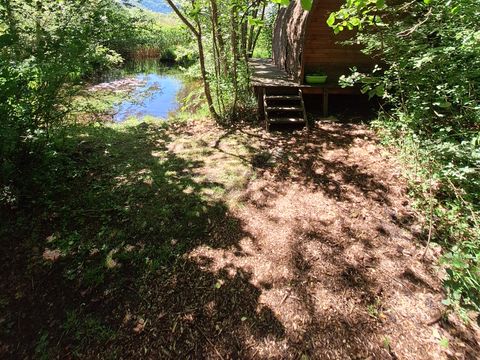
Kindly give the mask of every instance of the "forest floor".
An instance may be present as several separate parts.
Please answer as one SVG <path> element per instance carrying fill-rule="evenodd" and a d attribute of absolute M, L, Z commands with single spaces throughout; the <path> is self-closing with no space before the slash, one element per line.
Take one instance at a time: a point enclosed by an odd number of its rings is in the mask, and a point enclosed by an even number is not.
<path fill-rule="evenodd" d="M 37 201 L 30 208 L 12 211 L 0 234 L 3 248 L 0 258 L 0 358 L 107 358 L 312 359 L 477 359 L 480 355 L 480 332 L 473 322 L 466 326 L 453 315 L 444 315 L 441 270 L 436 263 L 442 250 L 434 246 L 422 260 L 425 244 L 422 222 L 413 209 L 401 167 L 365 125 L 330 121 L 319 122 L 311 132 L 270 132 L 248 125 L 225 129 L 205 121 L 167 125 L 149 124 L 125 127 L 86 127 L 70 131 L 63 154 L 54 153 L 31 195 Z"/>

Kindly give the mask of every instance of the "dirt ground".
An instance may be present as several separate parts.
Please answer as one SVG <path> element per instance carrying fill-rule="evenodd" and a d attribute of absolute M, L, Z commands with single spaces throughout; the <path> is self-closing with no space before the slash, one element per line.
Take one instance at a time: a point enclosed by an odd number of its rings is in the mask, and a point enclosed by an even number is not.
<path fill-rule="evenodd" d="M 433 247 L 422 260 L 425 238 L 419 217 L 412 208 L 401 167 L 387 150 L 378 145 L 374 133 L 365 125 L 322 120 L 309 133 L 301 131 L 266 132 L 257 127 L 241 126 L 234 129 L 222 129 L 212 124 L 200 122 L 182 125 L 170 131 L 173 140 L 167 147 L 169 152 L 186 159 L 201 161 L 193 171 L 196 177 L 223 185 L 223 191 L 205 191 L 211 198 L 226 204 L 224 214 L 207 219 L 205 236 L 192 240 L 193 244 L 169 267 L 163 268 L 128 290 L 131 294 L 121 303 L 101 308 L 117 333 L 114 339 L 87 349 L 80 358 L 129 358 L 281 359 L 476 359 L 480 357 L 480 333 L 476 324 L 465 325 L 453 315 L 443 315 L 441 278 L 442 272 L 437 263 L 441 250 Z M 65 348 L 65 358 L 76 357 Z"/>
<path fill-rule="evenodd" d="M 322 122 L 309 135 L 301 132 L 268 134 L 254 129 L 236 130 L 251 139 L 256 137 L 259 148 L 253 158 L 253 166 L 260 169 L 258 178 L 249 182 L 245 191 L 237 195 L 242 205 L 231 209 L 231 216 L 237 220 L 234 228 L 224 223 L 214 224 L 211 233 L 216 245 L 204 244 L 191 251 L 186 258 L 189 276 L 177 284 L 178 298 L 175 308 L 180 314 L 171 323 L 179 322 L 183 337 L 172 336 L 172 341 L 187 343 L 190 336 L 193 354 L 208 357 L 355 359 L 405 359 L 478 358 L 480 354 L 478 331 L 469 332 L 452 318 L 440 320 L 442 295 L 439 270 L 432 260 L 438 257 L 438 249 L 431 252 L 426 261 L 421 260 L 424 249 L 419 221 L 411 207 L 400 165 L 376 143 L 375 135 L 363 125 Z M 225 155 L 229 153 L 228 139 L 233 133 L 217 140 L 214 146 Z M 218 289 L 204 290 L 211 286 L 202 273 L 217 278 Z M 204 138 L 208 131 L 193 130 Z M 198 348 L 198 338 L 206 345 Z"/>

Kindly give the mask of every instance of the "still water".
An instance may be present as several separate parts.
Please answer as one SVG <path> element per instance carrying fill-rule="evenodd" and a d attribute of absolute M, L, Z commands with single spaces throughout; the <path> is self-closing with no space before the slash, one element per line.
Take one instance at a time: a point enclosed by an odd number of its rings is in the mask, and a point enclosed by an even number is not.
<path fill-rule="evenodd" d="M 127 98 L 116 104 L 113 110 L 113 120 L 116 122 L 122 122 L 132 117 L 142 120 L 146 117 L 152 117 L 166 119 L 181 107 L 178 96 L 183 87 L 184 83 L 179 71 L 165 65 L 155 60 L 151 60 L 129 62 L 120 70 L 115 71 L 108 75 L 107 84 L 125 84 L 133 88 Z"/>
<path fill-rule="evenodd" d="M 138 74 L 135 78 L 142 83 L 131 95 L 132 99 L 122 101 L 114 108 L 114 122 L 122 122 L 130 117 L 134 117 L 140 120 L 148 116 L 159 118 L 167 119 L 170 114 L 178 110 L 179 106 L 177 95 L 182 88 L 182 82 L 176 75 L 162 75 L 149 73 L 151 74 Z"/>

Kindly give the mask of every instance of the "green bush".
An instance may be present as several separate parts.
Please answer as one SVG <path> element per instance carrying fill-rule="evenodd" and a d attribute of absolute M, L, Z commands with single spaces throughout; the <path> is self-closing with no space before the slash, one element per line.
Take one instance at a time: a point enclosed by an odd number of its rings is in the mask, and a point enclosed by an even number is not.
<path fill-rule="evenodd" d="M 367 0 L 352 0 L 330 16 L 328 22 L 337 33 L 343 30 L 355 28 L 359 30 L 355 40 L 364 45 L 365 51 L 380 61 L 371 73 L 359 73 L 355 69 L 351 75 L 341 78 L 345 85 L 360 83 L 364 92 L 382 99 L 384 111 L 376 125 L 387 139 L 397 146 L 412 169 L 412 189 L 418 200 L 419 209 L 423 209 L 428 223 L 432 222 L 434 230 L 434 240 L 446 246 L 446 253 L 442 260 L 447 274 L 444 282 L 448 296 L 447 304 L 457 308 L 480 310 L 480 228 L 479 224 L 480 212 L 480 32 L 478 26 L 480 8 L 477 0 L 452 0 L 446 4 L 435 0 L 387 5 L 382 1 Z"/>
<path fill-rule="evenodd" d="M 77 93 L 86 77 L 94 73 L 121 63 L 122 57 L 106 45 L 115 35 L 118 17 L 124 10 L 119 4 L 112 0 L 103 0 L 92 2 L 72 0 L 60 2 L 54 0 L 26 2 L 18 0 L 2 0 L 0 6 L 0 111 L 2 115 L 0 127 L 0 179 L 2 186 L 2 198 L 11 197 L 6 189 L 11 189 L 12 183 L 22 181 L 31 161 L 35 161 L 35 155 L 49 135 L 51 129 L 62 125 L 70 109 L 72 96 Z"/>

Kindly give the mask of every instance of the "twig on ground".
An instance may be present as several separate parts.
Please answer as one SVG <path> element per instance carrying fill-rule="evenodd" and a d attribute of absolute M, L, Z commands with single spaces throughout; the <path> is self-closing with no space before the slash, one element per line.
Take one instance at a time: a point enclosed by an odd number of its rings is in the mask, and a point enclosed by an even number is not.
<path fill-rule="evenodd" d="M 424 253 L 423 252 L 422 259 L 424 259 L 427 253 L 432 238 L 433 226 L 433 179 L 432 170 L 430 166 L 429 168 L 430 178 L 429 199 L 429 227 L 428 238 Z"/>
<path fill-rule="evenodd" d="M 220 353 L 216 347 L 213 343 L 205 334 L 199 327 L 200 326 L 196 325 L 197 329 L 201 334 L 213 348 L 216 353 L 219 357 L 220 359 L 224 360 L 223 356 Z"/>
<path fill-rule="evenodd" d="M 283 304 L 287 299 L 289 296 L 291 292 L 291 290 L 287 290 L 287 292 L 279 304 L 279 306 L 283 305 Z"/>

